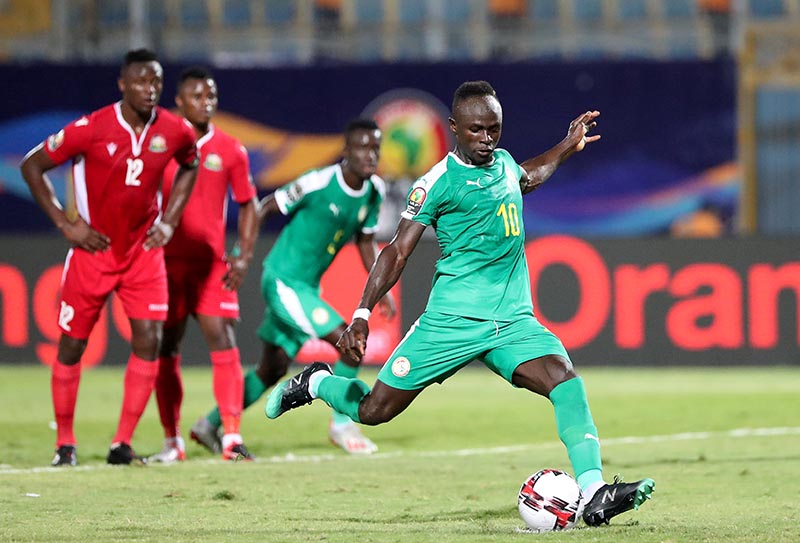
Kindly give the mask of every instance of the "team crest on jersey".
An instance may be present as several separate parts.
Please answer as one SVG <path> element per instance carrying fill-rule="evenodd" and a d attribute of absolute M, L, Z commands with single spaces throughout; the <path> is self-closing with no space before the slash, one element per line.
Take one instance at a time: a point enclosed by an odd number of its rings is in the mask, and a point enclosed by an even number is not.
<path fill-rule="evenodd" d="M 213 171 L 222 171 L 223 168 L 222 159 L 218 154 L 211 153 L 206 156 L 203 166 L 207 169 Z"/>
<path fill-rule="evenodd" d="M 416 187 L 410 192 L 408 199 L 407 208 L 407 212 L 412 215 L 416 215 L 420 210 L 426 198 L 427 192 L 421 187 Z"/>
<path fill-rule="evenodd" d="M 48 137 L 47 142 L 47 146 L 49 151 L 54 151 L 60 147 L 63 143 L 64 139 L 64 131 L 63 129 L 58 132 Z"/>
<path fill-rule="evenodd" d="M 391 369 L 393 374 L 397 377 L 404 377 L 410 372 L 411 366 L 410 361 L 405 357 L 397 357 L 392 363 Z"/>
<path fill-rule="evenodd" d="M 367 207 L 365 206 L 361 206 L 358 212 L 358 220 L 359 222 L 363 222 L 366 218 L 367 214 Z"/>
<path fill-rule="evenodd" d="M 155 134 L 151 139 L 149 149 L 150 152 L 161 153 L 166 151 L 167 149 L 166 139 L 161 134 Z"/>
<path fill-rule="evenodd" d="M 314 323 L 318 325 L 324 325 L 329 321 L 330 317 L 329 312 L 325 308 L 319 307 L 313 310 L 311 317 Z"/>

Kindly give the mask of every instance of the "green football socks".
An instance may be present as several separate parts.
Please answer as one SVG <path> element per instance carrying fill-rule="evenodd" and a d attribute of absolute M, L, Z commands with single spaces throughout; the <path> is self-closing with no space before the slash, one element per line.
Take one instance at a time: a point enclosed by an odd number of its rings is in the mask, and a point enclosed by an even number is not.
<path fill-rule="evenodd" d="M 244 377 L 244 389 L 243 408 L 245 409 L 257 401 L 263 395 L 267 388 L 256 373 L 252 368 Z M 221 420 L 218 407 L 214 407 L 214 409 L 206 415 L 206 419 L 216 428 L 221 427 Z"/>
<path fill-rule="evenodd" d="M 333 375 L 353 379 L 357 376 L 359 370 L 359 366 L 351 366 L 344 363 L 343 361 L 339 360 L 333 367 Z M 339 425 L 347 423 L 352 419 L 343 413 L 333 410 L 332 417 L 332 421 L 334 425 Z"/>
<path fill-rule="evenodd" d="M 597 429 L 593 421 L 586 395 L 583 380 L 579 377 L 564 382 L 556 386 L 551 392 L 549 397 L 554 407 L 558 433 L 561 440 L 566 447 L 573 469 L 580 487 L 584 489 L 593 483 L 602 481 L 602 463 Z"/>
<path fill-rule="evenodd" d="M 370 392 L 370 387 L 362 381 L 355 378 L 344 377 L 337 375 L 323 375 L 316 381 L 312 380 L 312 386 L 311 395 L 322 400 L 337 412 L 346 416 L 354 422 L 360 423 L 358 411 L 361 400 Z"/>

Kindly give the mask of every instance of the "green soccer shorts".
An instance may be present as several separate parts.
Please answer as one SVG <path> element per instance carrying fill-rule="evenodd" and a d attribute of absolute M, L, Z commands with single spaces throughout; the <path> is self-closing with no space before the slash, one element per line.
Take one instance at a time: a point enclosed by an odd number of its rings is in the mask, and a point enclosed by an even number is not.
<path fill-rule="evenodd" d="M 261 278 L 261 292 L 266 305 L 263 319 L 257 331 L 258 335 L 264 342 L 281 347 L 290 358 L 294 357 L 306 341 L 312 338 L 323 338 L 344 323 L 343 319 L 330 305 L 320 298 L 320 289 L 301 282 L 292 282 L 284 278 L 278 277 L 265 270 Z"/>
<path fill-rule="evenodd" d="M 441 383 L 474 360 L 478 360 L 510 383 L 515 370 L 521 363 L 547 355 L 559 355 L 569 360 L 569 356 L 560 340 L 533 316 L 525 316 L 511 322 L 483 320 L 431 312 L 425 312 L 412 326 L 380 371 L 378 377 L 381 382 L 395 388 L 405 390 L 420 390 L 435 382 Z"/>

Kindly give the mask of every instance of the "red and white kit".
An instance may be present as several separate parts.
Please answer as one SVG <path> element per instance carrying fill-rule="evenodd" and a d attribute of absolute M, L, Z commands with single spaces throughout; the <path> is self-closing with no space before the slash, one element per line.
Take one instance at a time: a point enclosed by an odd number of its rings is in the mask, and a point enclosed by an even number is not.
<path fill-rule="evenodd" d="M 46 140 L 43 147 L 54 163 L 61 164 L 72 158 L 75 199 L 79 215 L 94 228 L 111 239 L 110 250 L 93 254 L 79 248 L 70 249 L 62 280 L 62 297 L 59 324 L 65 334 L 80 339 L 87 338 L 109 294 L 116 289 L 129 318 L 165 320 L 167 308 L 166 274 L 163 259 L 163 249 L 144 250 L 143 245 L 148 228 L 160 217 L 160 189 L 163 170 L 173 157 L 181 164 L 193 166 L 197 159 L 193 130 L 184 120 L 161 107 L 156 107 L 142 132 L 138 137 L 122 116 L 120 101 L 80 118 Z"/>
<path fill-rule="evenodd" d="M 245 149 L 237 140 L 211 125 L 208 132 L 196 142 L 201 159 L 194 188 L 179 225 L 165 251 L 169 282 L 169 310 L 167 326 L 178 322 L 191 313 L 239 319 L 238 292 L 224 289 L 222 279 L 228 269 L 224 260 L 228 194 L 229 187 L 235 201 L 243 205 L 257 194 L 249 172 L 249 160 Z M 165 200 L 167 200 L 178 164 L 173 160 L 165 170 L 163 188 Z"/>

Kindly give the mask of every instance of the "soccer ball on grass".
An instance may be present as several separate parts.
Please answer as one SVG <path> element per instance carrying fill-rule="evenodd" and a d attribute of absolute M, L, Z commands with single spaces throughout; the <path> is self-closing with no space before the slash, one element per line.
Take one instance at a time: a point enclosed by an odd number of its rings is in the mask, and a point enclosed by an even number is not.
<path fill-rule="evenodd" d="M 540 532 L 565 530 L 573 527 L 581 517 L 584 505 L 581 489 L 573 477 L 562 471 L 555 469 L 543 469 L 532 475 L 523 483 L 518 495 L 518 508 L 521 516 L 527 526 L 531 531 Z"/>

